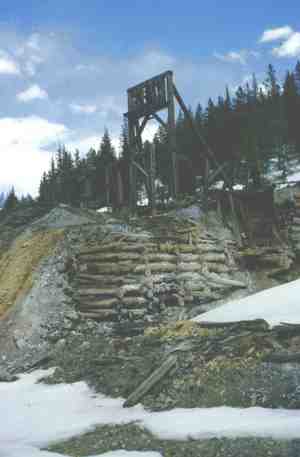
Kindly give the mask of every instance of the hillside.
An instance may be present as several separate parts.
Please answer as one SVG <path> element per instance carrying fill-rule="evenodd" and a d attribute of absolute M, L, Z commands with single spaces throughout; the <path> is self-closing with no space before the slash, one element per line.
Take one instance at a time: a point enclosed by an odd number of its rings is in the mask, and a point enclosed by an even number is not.
<path fill-rule="evenodd" d="M 20 225 L 10 230 L 11 219 L 2 223 L 1 280 L 0 284 L 2 317 L 0 321 L 0 398 L 11 415 L 7 422 L 23 417 L 16 427 L 1 427 L 0 440 L 4 444 L 5 456 L 61 455 L 78 456 L 96 455 L 127 456 L 135 455 L 148 456 L 216 455 L 223 456 L 293 456 L 299 452 L 298 412 L 299 404 L 299 316 L 297 298 L 299 280 L 280 285 L 298 277 L 298 249 L 290 235 L 283 245 L 240 247 L 229 219 L 226 225 L 214 210 L 205 215 L 195 206 L 150 216 L 130 218 L 60 205 L 41 217 L 36 214 L 26 218 L 18 214 Z M 17 373 L 24 373 L 17 381 Z M 37 449 L 48 448 L 48 453 Z M 49 428 L 50 421 L 57 425 Z M 32 406 L 28 409 L 28 397 Z"/>

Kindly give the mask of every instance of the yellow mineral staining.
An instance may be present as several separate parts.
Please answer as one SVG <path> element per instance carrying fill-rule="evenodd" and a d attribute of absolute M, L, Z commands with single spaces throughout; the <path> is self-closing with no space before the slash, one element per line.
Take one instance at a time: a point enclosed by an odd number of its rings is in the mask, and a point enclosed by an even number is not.
<path fill-rule="evenodd" d="M 25 236 L 18 238 L 8 250 L 0 256 L 0 317 L 15 303 L 16 299 L 27 291 L 32 287 L 33 279 L 33 274 L 36 268 L 42 259 L 47 257 L 53 250 L 57 244 L 63 237 L 63 230 L 51 230 L 35 233 L 29 236 Z"/>
<path fill-rule="evenodd" d="M 156 327 L 152 327 L 145 330 L 145 336 L 154 336 L 159 337 L 164 339 L 184 337 L 201 336 L 201 337 L 210 336 L 217 334 L 218 330 L 214 329 L 201 328 L 201 326 L 195 322 L 187 320 L 183 320 L 167 325 L 163 325 Z"/>

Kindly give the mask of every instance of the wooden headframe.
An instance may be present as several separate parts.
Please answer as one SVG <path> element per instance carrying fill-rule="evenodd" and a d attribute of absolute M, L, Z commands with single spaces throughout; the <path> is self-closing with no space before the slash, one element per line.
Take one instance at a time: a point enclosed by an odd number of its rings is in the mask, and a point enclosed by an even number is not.
<path fill-rule="evenodd" d="M 224 166 L 219 166 L 212 151 L 203 139 L 174 83 L 172 71 L 167 71 L 126 90 L 128 97 L 128 111 L 125 115 L 128 121 L 128 127 L 130 154 L 130 171 L 129 175 L 130 185 L 130 205 L 132 210 L 135 210 L 137 199 L 137 170 L 141 173 L 144 178 L 145 184 L 149 194 L 150 200 L 153 203 L 155 199 L 151 193 L 154 189 L 150 182 L 151 178 L 148 172 L 141 167 L 136 161 L 136 156 L 142 149 L 142 133 L 148 121 L 153 119 L 159 122 L 167 131 L 172 163 L 171 192 L 173 198 L 175 199 L 177 195 L 177 171 L 176 148 L 176 137 L 175 100 L 177 101 L 198 140 L 205 146 L 204 158 L 205 162 L 204 185 L 204 192 L 206 195 L 209 186 L 221 173 L 225 182 L 229 182 L 224 171 Z M 157 112 L 167 108 L 168 112 L 167 122 L 163 121 Z M 214 171 L 210 176 L 210 163 L 214 164 Z"/>

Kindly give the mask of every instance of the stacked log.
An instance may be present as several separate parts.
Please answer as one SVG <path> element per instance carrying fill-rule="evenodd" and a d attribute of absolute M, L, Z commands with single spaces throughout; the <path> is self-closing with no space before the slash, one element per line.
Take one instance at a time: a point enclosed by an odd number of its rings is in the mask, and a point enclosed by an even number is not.
<path fill-rule="evenodd" d="M 216 238 L 204 231 L 197 231 L 194 223 L 189 228 L 179 229 L 169 224 L 159 234 L 129 233 L 116 235 L 87 246 L 82 246 L 77 256 L 78 273 L 77 278 L 77 297 L 78 309 L 83 316 L 101 321 L 120 322 L 126 320 L 143 321 L 150 314 L 158 314 L 170 307 L 183 307 L 218 299 L 224 291 L 235 288 L 245 287 L 245 284 L 232 277 L 235 267 L 233 258 L 227 254 L 231 249 L 227 243 L 222 243 Z"/>
<path fill-rule="evenodd" d="M 290 234 L 294 249 L 297 255 L 299 255 L 300 253 L 300 191 L 298 191 L 294 193 L 295 210 L 290 229 Z"/>

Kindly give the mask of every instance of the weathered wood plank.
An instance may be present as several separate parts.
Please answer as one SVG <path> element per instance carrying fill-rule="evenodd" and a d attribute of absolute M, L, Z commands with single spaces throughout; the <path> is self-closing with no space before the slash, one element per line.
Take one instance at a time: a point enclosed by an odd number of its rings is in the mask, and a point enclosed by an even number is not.
<path fill-rule="evenodd" d="M 107 289 L 103 288 L 89 288 L 83 289 L 85 288 L 79 288 L 78 291 L 79 296 L 91 296 L 89 295 L 96 296 L 102 296 L 102 295 L 106 297 L 109 296 L 115 297 L 119 295 L 119 290 L 121 290 L 117 288 L 111 289 L 112 288 Z"/>
<path fill-rule="evenodd" d="M 124 403 L 124 407 L 131 407 L 137 404 L 157 383 L 161 381 L 166 374 L 176 365 L 177 361 L 177 355 L 172 355 L 167 358 L 163 364 L 150 375 L 150 377 L 145 380 L 128 398 Z"/>
<path fill-rule="evenodd" d="M 84 255 L 80 257 L 80 261 L 83 262 L 90 262 L 94 263 L 101 262 L 106 263 L 104 262 L 109 262 L 132 261 L 137 261 L 141 258 L 139 253 L 125 252 L 117 252 L 115 253 L 103 253 Z"/>
<path fill-rule="evenodd" d="M 176 265 L 172 263 L 166 262 L 162 262 L 158 263 L 155 263 L 138 265 L 134 267 L 134 273 L 145 273 L 148 269 L 152 272 L 167 272 L 167 273 L 176 271 Z"/>
<path fill-rule="evenodd" d="M 278 353 L 276 354 L 270 354 L 266 355 L 263 359 L 264 362 L 281 363 L 299 363 L 300 361 L 300 353 Z"/>
<path fill-rule="evenodd" d="M 122 299 L 122 303 L 128 307 L 144 306 L 147 302 L 147 300 L 143 297 L 123 297 Z"/>
<path fill-rule="evenodd" d="M 230 322 L 215 322 L 205 321 L 195 322 L 200 326 L 206 328 L 219 328 L 238 327 L 267 330 L 269 329 L 269 325 L 265 320 L 261 319 L 255 319 L 253 320 L 232 321 Z"/>
<path fill-rule="evenodd" d="M 92 300 L 88 298 L 90 297 L 86 297 L 84 300 L 80 300 L 79 305 L 80 308 L 84 308 L 91 307 L 107 309 L 111 308 L 115 306 L 119 303 L 121 301 L 115 298 L 113 299 L 95 300 Z"/>
<path fill-rule="evenodd" d="M 100 321 L 117 321 L 119 313 L 117 311 L 111 310 L 97 310 L 97 312 L 95 311 L 91 312 L 87 311 L 81 312 L 80 313 L 82 317 L 88 318 Z"/>
<path fill-rule="evenodd" d="M 155 243 L 150 243 L 146 242 L 142 244 L 138 243 L 129 244 L 124 242 L 120 242 L 116 241 L 116 242 L 99 245 L 99 247 L 92 248 L 85 250 L 80 251 L 77 255 L 79 257 L 86 255 L 113 252 L 143 252 L 147 249 L 153 248 L 157 247 Z"/>

